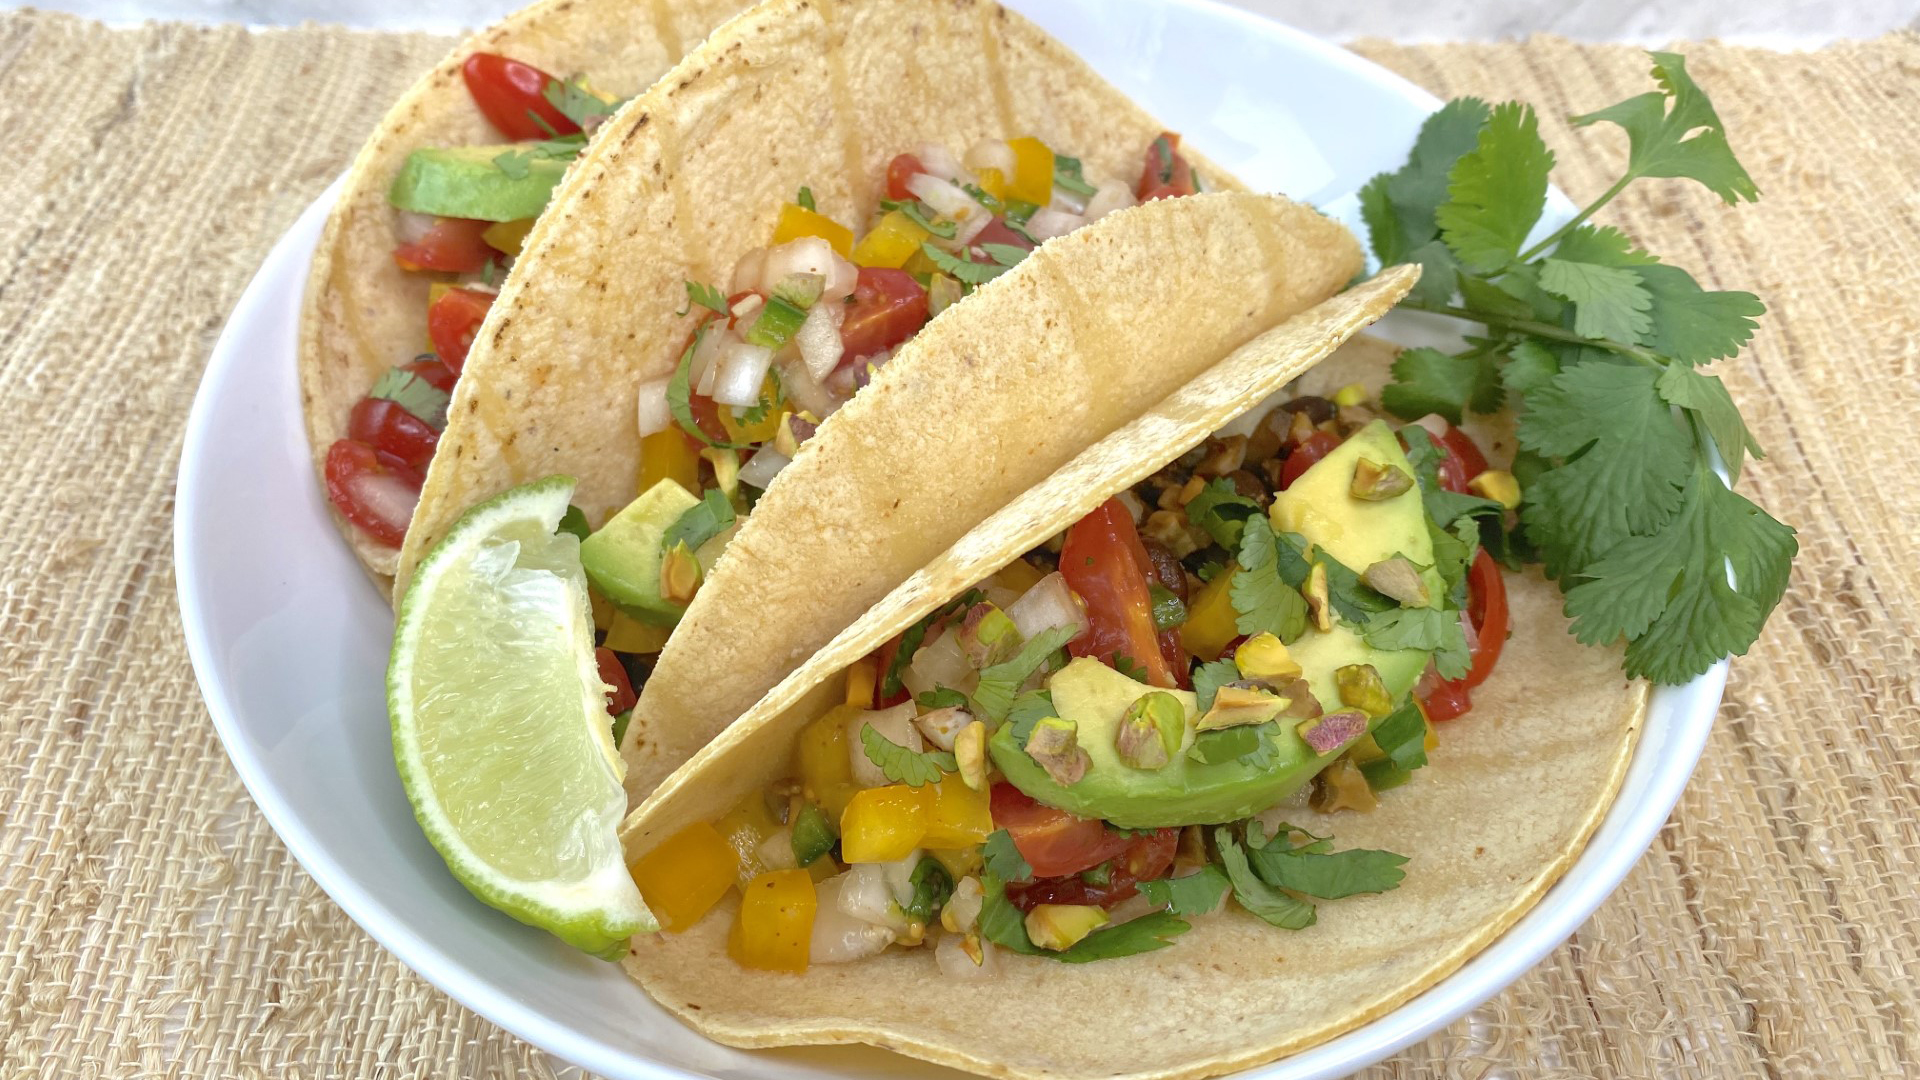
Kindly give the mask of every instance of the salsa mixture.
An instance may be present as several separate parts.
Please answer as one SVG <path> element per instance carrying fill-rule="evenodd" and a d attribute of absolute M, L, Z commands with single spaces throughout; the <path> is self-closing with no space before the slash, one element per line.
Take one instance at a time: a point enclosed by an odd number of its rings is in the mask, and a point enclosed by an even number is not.
<path fill-rule="evenodd" d="M 1232 896 L 1243 909 L 1278 927 L 1298 929 L 1315 921 L 1314 901 L 1394 888 L 1406 859 L 1389 851 L 1339 850 L 1286 815 L 1374 808 L 1378 793 L 1408 782 L 1434 742 L 1433 723 L 1465 714 L 1472 690 L 1494 670 L 1509 630 L 1504 582 L 1481 537 L 1495 538 L 1520 495 L 1512 474 L 1491 468 L 1469 436 L 1436 415 L 1395 430 L 1366 407 L 1357 385 L 1329 399 L 1303 396 L 1249 415 L 913 626 L 847 672 L 844 701 L 805 728 L 788 777 L 745 799 L 720 821 L 686 827 L 633 865 L 644 898 L 668 931 L 687 930 L 736 887 L 741 898 L 729 939 L 730 954 L 746 968 L 794 972 L 899 948 L 932 947 L 941 971 L 958 978 L 991 975 L 997 948 L 1079 962 L 1159 949 Z"/>

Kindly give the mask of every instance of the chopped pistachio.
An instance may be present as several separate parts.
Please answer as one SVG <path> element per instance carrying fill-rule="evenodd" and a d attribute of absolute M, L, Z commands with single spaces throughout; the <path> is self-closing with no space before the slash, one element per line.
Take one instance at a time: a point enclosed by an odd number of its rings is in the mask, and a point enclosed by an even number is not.
<path fill-rule="evenodd" d="M 1250 637 L 1235 650 L 1234 662 L 1240 673 L 1247 678 L 1271 680 L 1281 678 L 1297 678 L 1302 672 L 1300 665 L 1292 659 L 1285 645 L 1272 633 L 1264 631 Z"/>
<path fill-rule="evenodd" d="M 1027 914 L 1024 921 L 1030 939 L 1035 946 L 1052 951 L 1063 951 L 1073 946 L 1109 921 L 1109 916 L 1101 907 L 1089 905 L 1039 904 Z"/>
<path fill-rule="evenodd" d="M 1029 756 L 1058 784 L 1069 787 L 1083 778 L 1091 763 L 1089 754 L 1077 744 L 1077 726 L 1073 721 L 1057 717 L 1048 717 L 1040 720 L 1029 735 L 1025 748 Z"/>
<path fill-rule="evenodd" d="M 984 602 L 973 605 L 967 612 L 958 634 L 958 641 L 963 650 L 976 667 L 984 668 L 1011 658 L 1023 644 L 1023 638 L 1010 617 L 994 604 Z"/>
<path fill-rule="evenodd" d="M 701 568 L 691 548 L 683 541 L 663 552 L 660 574 L 660 591 L 663 599 L 675 604 L 684 605 L 690 602 L 702 581 Z"/>
<path fill-rule="evenodd" d="M 1196 474 L 1207 477 L 1223 477 L 1242 467 L 1246 459 L 1248 439 L 1243 435 L 1234 435 L 1209 440 L 1207 456 L 1195 467 Z"/>
<path fill-rule="evenodd" d="M 1189 529 L 1186 514 L 1165 510 L 1156 510 L 1148 516 L 1141 529 L 1143 535 L 1160 543 L 1168 548 L 1176 558 L 1183 558 L 1199 548 L 1199 543 Z"/>
<path fill-rule="evenodd" d="M 1367 733 L 1368 716 L 1357 709 L 1345 709 L 1300 722 L 1296 729 L 1298 733 L 1317 754 L 1329 754 Z"/>
<path fill-rule="evenodd" d="M 716 485 L 723 494 L 730 499 L 736 494 L 738 487 L 738 478 L 741 465 L 738 450 L 731 448 L 708 447 L 701 450 L 699 455 L 710 463 L 714 473 Z"/>
<path fill-rule="evenodd" d="M 974 719 L 966 709 L 955 706 L 949 706 L 932 710 L 917 717 L 914 723 L 926 740 L 943 751 L 953 751 L 958 736 Z"/>
<path fill-rule="evenodd" d="M 1430 606 L 1431 600 L 1430 592 L 1421 572 L 1410 560 L 1399 554 L 1374 563 L 1361 573 L 1361 580 L 1368 586 L 1406 607 L 1418 608 Z"/>
<path fill-rule="evenodd" d="M 1332 614 L 1326 569 L 1323 563 L 1316 562 L 1312 566 L 1305 586 L 1302 591 L 1314 627 L 1322 633 L 1332 630 Z"/>
<path fill-rule="evenodd" d="M 1413 489 L 1415 481 L 1409 473 L 1395 465 L 1382 464 L 1363 457 L 1357 460 L 1350 486 L 1350 494 L 1357 499 L 1374 502 L 1383 501 L 1403 494 Z"/>
<path fill-rule="evenodd" d="M 1169 509 L 1183 508 L 1201 493 L 1205 489 L 1206 483 L 1205 479 L 1198 475 L 1194 475 L 1182 484 L 1176 497 L 1177 507 Z"/>
<path fill-rule="evenodd" d="M 970 961 L 977 967 L 983 967 L 985 960 L 984 951 L 982 941 L 976 932 L 968 931 L 962 939 L 960 948 Z"/>
<path fill-rule="evenodd" d="M 1335 679 L 1342 704 L 1361 709 L 1371 716 L 1383 716 L 1392 711 L 1392 700 L 1377 670 L 1370 663 L 1341 666 L 1335 673 Z"/>
<path fill-rule="evenodd" d="M 1229 684 L 1218 688 L 1211 708 L 1195 722 L 1196 731 L 1208 731 L 1264 723 L 1273 719 L 1292 703 L 1288 700 L 1268 691 L 1249 686 Z"/>
<path fill-rule="evenodd" d="M 1321 704 L 1311 690 L 1307 680 L 1297 677 L 1280 683 L 1274 690 L 1281 697 L 1287 699 L 1289 703 L 1280 715 L 1290 719 L 1310 719 L 1320 716 L 1323 711 Z"/>
<path fill-rule="evenodd" d="M 1308 805 L 1316 812 L 1330 813 L 1345 809 L 1369 813 L 1377 807 L 1377 799 L 1360 770 L 1348 757 L 1342 756 L 1315 777 Z"/>
<path fill-rule="evenodd" d="M 1469 490 L 1483 497 L 1494 500 L 1509 510 L 1517 508 L 1521 503 L 1522 495 L 1518 482 L 1511 472 L 1505 470 L 1489 469 L 1480 473 L 1467 482 Z"/>
<path fill-rule="evenodd" d="M 1356 406 L 1365 403 L 1367 399 L 1367 388 L 1363 383 L 1355 382 L 1342 387 L 1334 393 L 1331 399 L 1336 406 Z"/>
<path fill-rule="evenodd" d="M 986 790 L 987 772 L 985 744 L 987 735 L 984 723 L 978 720 L 973 720 L 958 732 L 954 739 L 953 749 L 961 778 L 967 787 L 976 791 Z"/>
<path fill-rule="evenodd" d="M 781 414 L 773 441 L 774 451 L 791 460 L 798 452 L 800 440 L 793 427 L 794 414 L 788 412 Z"/>
<path fill-rule="evenodd" d="M 1132 768 L 1146 770 L 1158 769 L 1166 765 L 1184 737 L 1186 718 L 1185 708 L 1178 699 L 1164 691 L 1154 691 L 1140 697 L 1130 704 L 1116 731 L 1116 749 L 1122 762 Z"/>

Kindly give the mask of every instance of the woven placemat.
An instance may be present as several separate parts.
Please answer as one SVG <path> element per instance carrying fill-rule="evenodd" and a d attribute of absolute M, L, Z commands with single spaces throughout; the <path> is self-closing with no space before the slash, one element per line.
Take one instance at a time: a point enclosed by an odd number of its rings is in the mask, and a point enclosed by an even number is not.
<path fill-rule="evenodd" d="M 10 134 L 0 188 L 0 846 L 0 1077 L 552 1076 L 558 1065 L 433 991 L 352 924 L 293 862 L 248 799 L 215 739 L 186 662 L 171 570 L 172 484 L 188 405 L 220 325 L 270 244 L 342 167 L 390 100 L 446 47 L 445 39 L 311 28 L 263 33 L 163 25 L 121 30 L 33 12 L 0 15 L 0 129 Z M 1765 199 L 1728 212 L 1701 189 L 1677 183 L 1635 189 L 1607 214 L 1715 287 L 1752 288 L 1773 310 L 1728 382 L 1772 456 L 1746 473 L 1744 490 L 1799 528 L 1803 550 L 1788 596 L 1753 655 L 1737 663 L 1719 724 L 1681 808 L 1617 895 L 1568 943 L 1500 997 L 1368 1077 L 1836 1077 L 1912 1075 L 1920 1056 L 1920 777 L 1920 654 L 1920 512 L 1910 461 L 1920 400 L 1920 38 L 1904 35 L 1797 55 L 1692 44 L 1688 66 L 1711 91 Z M 1575 199 L 1598 192 L 1623 162 L 1624 140 L 1609 132 L 1572 132 L 1557 118 L 1646 89 L 1646 60 L 1637 50 L 1538 40 L 1497 46 L 1358 47 L 1443 96 L 1468 93 L 1536 102 Z"/>

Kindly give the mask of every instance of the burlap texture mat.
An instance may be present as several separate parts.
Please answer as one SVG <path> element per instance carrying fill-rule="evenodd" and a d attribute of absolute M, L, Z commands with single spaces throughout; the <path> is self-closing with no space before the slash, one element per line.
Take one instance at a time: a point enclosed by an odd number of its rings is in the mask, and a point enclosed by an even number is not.
<path fill-rule="evenodd" d="M 0 840 L 0 1077 L 551 1076 L 559 1065 L 451 1002 L 379 949 L 296 866 L 248 799 L 215 738 L 186 661 L 170 566 L 173 480 L 189 403 L 222 321 L 271 243 L 343 166 L 390 100 L 446 47 L 445 39 L 309 28 L 265 33 L 175 26 L 111 29 L 62 16 L 0 15 L 0 115 L 8 146 L 0 184 Z M 1737 663 L 1717 729 L 1679 811 L 1620 891 L 1573 939 L 1499 998 L 1369 1077 L 1886 1077 L 1920 1070 L 1920 703 L 1920 544 L 1913 457 L 1920 434 L 1920 38 L 1904 35 L 1792 55 L 1703 44 L 1686 46 L 1690 68 L 1710 90 L 1765 198 L 1733 212 L 1680 182 L 1637 187 L 1606 214 L 1713 287 L 1751 288 L 1773 309 L 1729 383 L 1772 456 L 1746 473 L 1744 490 L 1800 529 L 1803 552 L 1788 596 L 1752 655 Z M 1488 47 L 1361 45 L 1358 50 L 1442 94 L 1534 101 L 1575 201 L 1599 192 L 1624 161 L 1624 140 L 1611 131 L 1572 132 L 1557 118 L 1646 90 L 1646 62 L 1638 50 L 1540 40 Z"/>

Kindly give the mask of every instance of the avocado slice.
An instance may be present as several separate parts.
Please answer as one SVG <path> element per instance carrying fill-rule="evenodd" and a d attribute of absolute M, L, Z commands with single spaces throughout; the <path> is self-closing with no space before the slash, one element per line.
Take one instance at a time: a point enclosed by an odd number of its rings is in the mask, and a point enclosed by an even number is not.
<path fill-rule="evenodd" d="M 1130 829 L 1230 822 L 1256 814 L 1296 792 L 1338 754 L 1316 755 L 1287 720 L 1269 728 L 1276 753 L 1269 764 L 1256 767 L 1236 758 L 1204 765 L 1190 757 L 1199 710 L 1193 693 L 1164 690 L 1180 701 L 1187 714 L 1179 749 L 1158 769 L 1132 769 L 1122 761 L 1114 739 L 1131 704 L 1155 690 L 1090 658 L 1077 658 L 1051 677 L 1048 685 L 1057 715 L 1075 724 L 1078 744 L 1092 760 L 1082 779 L 1070 786 L 1058 785 L 1025 751 L 1007 724 L 988 743 L 994 762 L 1017 788 L 1040 802 Z M 1355 572 L 1398 553 L 1422 568 L 1433 596 L 1441 595 L 1423 503 L 1417 489 L 1376 503 L 1353 498 L 1348 489 L 1359 458 L 1412 471 L 1392 429 L 1378 421 L 1362 429 L 1277 496 L 1271 514 L 1276 530 L 1297 532 Z M 1334 672 L 1347 664 L 1372 664 L 1392 698 L 1402 700 L 1431 659 L 1425 650 L 1380 650 L 1367 645 L 1356 630 L 1336 621 L 1328 632 L 1310 630 L 1287 649 L 1326 712 L 1341 708 Z"/>
<path fill-rule="evenodd" d="M 497 145 L 419 148 L 411 152 L 389 188 L 389 203 L 401 210 L 438 216 L 505 222 L 537 217 L 547 205 L 553 189 L 564 176 L 568 164 L 565 160 L 525 153 L 533 144 Z M 517 153 L 524 167 L 511 176 L 495 160 L 507 153 Z"/>
<path fill-rule="evenodd" d="M 582 566 L 594 587 L 624 613 L 639 621 L 667 627 L 675 626 L 686 608 L 665 598 L 661 590 L 662 538 L 669 527 L 700 501 L 672 479 L 660 480 L 580 544 Z"/>

